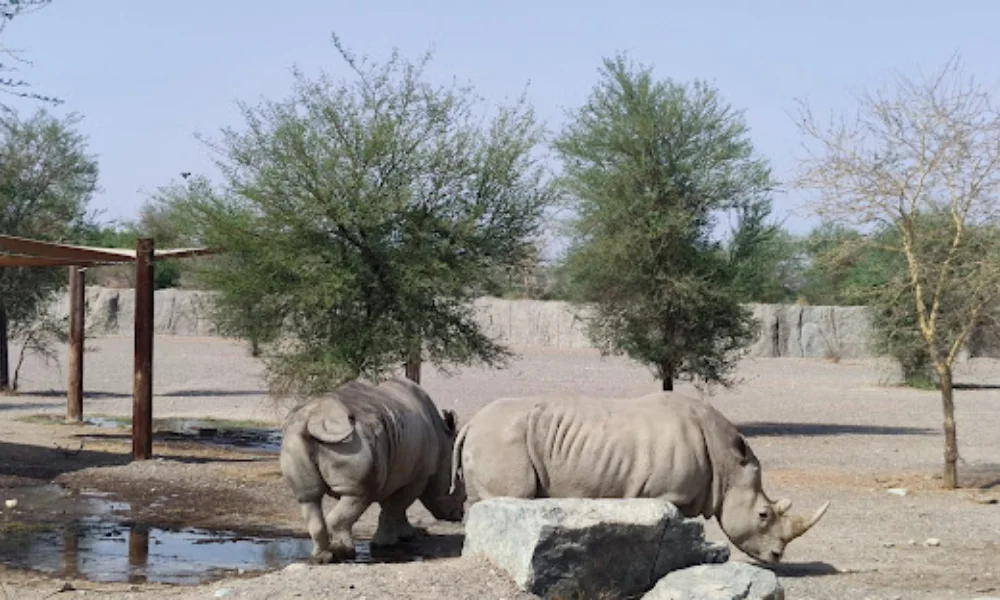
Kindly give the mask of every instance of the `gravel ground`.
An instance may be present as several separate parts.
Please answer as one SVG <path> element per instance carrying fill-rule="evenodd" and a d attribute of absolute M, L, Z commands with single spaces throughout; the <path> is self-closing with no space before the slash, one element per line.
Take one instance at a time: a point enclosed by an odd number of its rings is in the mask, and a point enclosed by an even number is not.
<path fill-rule="evenodd" d="M 742 386 L 707 398 L 746 433 L 764 466 L 764 488 L 772 497 L 791 496 L 797 510 L 810 511 L 827 499 L 833 504 L 822 522 L 788 548 L 784 564 L 775 568 L 790 598 L 835 599 L 849 598 L 966 599 L 1000 594 L 1000 505 L 982 502 L 1000 496 L 1000 388 L 999 362 L 979 359 L 962 364 L 956 379 L 969 388 L 955 392 L 963 490 L 940 491 L 938 478 L 943 454 L 939 396 L 934 392 L 910 390 L 891 385 L 896 375 L 877 361 L 829 361 L 805 359 L 755 359 L 741 363 Z M 116 492 L 135 507 L 163 501 L 155 516 L 164 522 L 303 532 L 296 505 L 281 482 L 276 458 L 159 444 L 153 449 L 162 460 L 127 464 L 128 440 L 111 438 L 87 444 L 83 454 L 70 458 L 53 446 L 68 447 L 83 428 L 22 423 L 14 418 L 37 413 L 63 413 L 65 370 L 29 358 L 22 370 L 22 394 L 0 399 L 0 488 L 25 480 L 54 479 L 71 487 L 89 486 Z M 316 596 L 351 598 L 523 598 L 507 579 L 485 563 L 459 558 L 461 526 L 434 522 L 421 507 L 413 507 L 414 520 L 433 534 L 420 543 L 434 546 L 435 560 L 395 564 L 309 566 L 295 565 L 283 571 L 186 587 L 71 582 L 89 596 L 151 598 L 207 598 L 224 588 L 235 598 L 286 598 Z M 219 339 L 162 336 L 156 339 L 154 415 L 279 421 L 284 411 L 269 400 L 259 379 L 260 367 L 242 345 Z M 573 390 L 604 397 L 643 394 L 658 387 L 649 372 L 622 359 L 601 359 L 595 351 L 518 348 L 523 357 L 505 371 L 467 369 L 450 378 L 426 368 L 423 383 L 441 408 L 454 408 L 462 421 L 497 396 Z M 132 339 L 127 336 L 89 339 L 85 374 L 86 414 L 130 414 L 131 408 Z M 8 598 L 43 598 L 59 589 L 63 581 L 11 570 L 0 570 L 0 591 Z M 355 533 L 370 536 L 377 514 L 373 508 L 360 522 Z M 714 521 L 705 526 L 709 539 L 726 541 Z M 909 490 L 905 497 L 886 493 L 895 486 Z M 691 386 L 679 385 L 681 392 L 698 394 Z M 734 549 L 734 560 L 750 560 Z M 940 545 L 923 544 L 934 537 Z"/>

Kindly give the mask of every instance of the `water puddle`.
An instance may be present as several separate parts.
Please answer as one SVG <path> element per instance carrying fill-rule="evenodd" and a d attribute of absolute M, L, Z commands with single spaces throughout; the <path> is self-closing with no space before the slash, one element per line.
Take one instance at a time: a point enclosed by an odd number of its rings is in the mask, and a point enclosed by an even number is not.
<path fill-rule="evenodd" d="M 221 446 L 232 449 L 271 453 L 280 453 L 281 433 L 280 429 L 261 428 L 229 427 L 210 421 L 195 419 L 180 418 L 176 419 L 157 419 L 154 424 L 154 438 L 159 440 L 197 442 Z M 89 417 L 84 422 L 93 426 L 106 429 L 126 429 L 131 427 L 130 421 L 101 417 Z"/>
<path fill-rule="evenodd" d="M 309 558 L 311 543 L 308 539 L 292 537 L 268 537 L 193 528 L 169 530 L 128 520 L 129 505 L 96 492 L 72 493 L 53 485 L 0 490 L 5 500 L 17 498 L 17 507 L 0 506 L 0 563 L 12 567 L 39 571 L 58 577 L 108 582 L 195 584 L 213 580 L 228 575 L 280 569 L 290 563 Z"/>
<path fill-rule="evenodd" d="M 60 578 L 79 578 L 99 582 L 198 584 L 233 575 L 278 570 L 291 563 L 309 560 L 312 545 L 308 537 L 246 535 L 237 532 L 194 528 L 164 529 L 129 519 L 131 506 L 97 490 L 68 491 L 57 484 L 16 488 L 0 488 L 0 500 L 17 499 L 16 507 L 0 502 L 0 565 L 38 571 Z M 405 548 L 373 549 L 368 541 L 358 541 L 356 563 L 403 562 L 424 560 Z"/>

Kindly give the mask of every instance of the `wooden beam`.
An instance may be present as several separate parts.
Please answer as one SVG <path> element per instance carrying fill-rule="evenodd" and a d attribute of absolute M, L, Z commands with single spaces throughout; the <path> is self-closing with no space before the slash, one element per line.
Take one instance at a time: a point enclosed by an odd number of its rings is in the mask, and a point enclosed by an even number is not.
<path fill-rule="evenodd" d="M 175 259 L 210 255 L 215 254 L 219 251 L 209 248 L 178 248 L 172 249 L 155 250 L 155 257 L 158 259 Z"/>
<path fill-rule="evenodd" d="M 134 250 L 126 249 L 100 248 L 45 242 L 6 235 L 0 235 L 0 248 L 12 253 L 39 257 L 68 259 L 74 261 L 86 261 L 118 263 L 123 262 L 132 262 L 135 258 Z"/>
<path fill-rule="evenodd" d="M 84 277 L 85 269 L 73 266 L 68 268 L 69 274 L 69 314 L 70 318 L 69 335 L 69 369 L 67 393 L 67 422 L 81 422 L 83 413 L 83 382 L 84 366 L 83 361 L 85 306 L 85 290 Z"/>
<path fill-rule="evenodd" d="M 113 263 L 52 258 L 18 255 L 0 255 L 0 267 L 40 267 L 97 266 L 103 264 L 120 264 L 120 262 Z"/>
<path fill-rule="evenodd" d="M 133 460 L 144 460 L 152 458 L 152 389 L 153 367 L 154 292 L 154 279 L 155 259 L 153 238 L 141 238 L 137 240 L 136 253 L 135 304 L 134 338 L 135 342 L 134 353 L 133 410 L 132 426 Z"/>

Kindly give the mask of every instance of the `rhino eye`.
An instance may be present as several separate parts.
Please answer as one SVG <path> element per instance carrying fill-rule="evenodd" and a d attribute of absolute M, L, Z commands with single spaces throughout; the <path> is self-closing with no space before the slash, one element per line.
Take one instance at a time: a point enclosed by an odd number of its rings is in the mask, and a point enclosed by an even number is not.
<path fill-rule="evenodd" d="M 769 513 L 767 510 L 763 510 L 758 513 L 758 515 L 760 520 L 763 521 L 767 521 L 769 517 Z"/>

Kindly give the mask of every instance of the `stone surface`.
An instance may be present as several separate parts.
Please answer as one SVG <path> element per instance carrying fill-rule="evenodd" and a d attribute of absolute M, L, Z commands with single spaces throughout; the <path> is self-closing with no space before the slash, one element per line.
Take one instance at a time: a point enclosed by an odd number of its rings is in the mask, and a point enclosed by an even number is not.
<path fill-rule="evenodd" d="M 463 556 L 482 556 L 508 573 L 522 589 L 544 597 L 615 597 L 634 596 L 649 590 L 665 573 L 706 562 L 720 563 L 729 559 L 729 546 L 705 542 L 701 520 L 685 519 L 673 504 L 653 499 L 533 499 L 494 498 L 473 504 L 466 519 Z"/>
<path fill-rule="evenodd" d="M 675 571 L 660 579 L 653 589 L 642 596 L 642 600 L 785 600 L 784 589 L 773 572 L 749 564 L 738 562 L 729 562 L 724 564 L 699 565 Z"/>
<path fill-rule="evenodd" d="M 749 356 L 763 358 L 796 357 L 836 359 L 862 358 L 872 356 L 869 345 L 871 330 L 867 307 L 810 306 L 767 304 L 749 304 L 749 308 L 760 321 L 758 336 L 749 349 Z M 585 310 L 562 301 L 517 300 L 483 297 L 474 301 L 477 316 L 487 335 L 509 345 L 567 348 L 591 348 L 585 332 Z M 210 317 L 213 293 L 195 290 L 164 289 L 154 293 L 155 333 L 160 334 L 199 336 L 218 335 Z M 132 335 L 134 308 L 134 290 L 89 286 L 86 291 L 87 305 L 86 325 L 88 335 Z M 962 357 L 1000 357 L 1000 335 L 977 329 L 970 336 Z M 55 300 L 50 310 L 54 316 L 64 318 L 68 315 L 68 297 L 64 294 Z"/>

